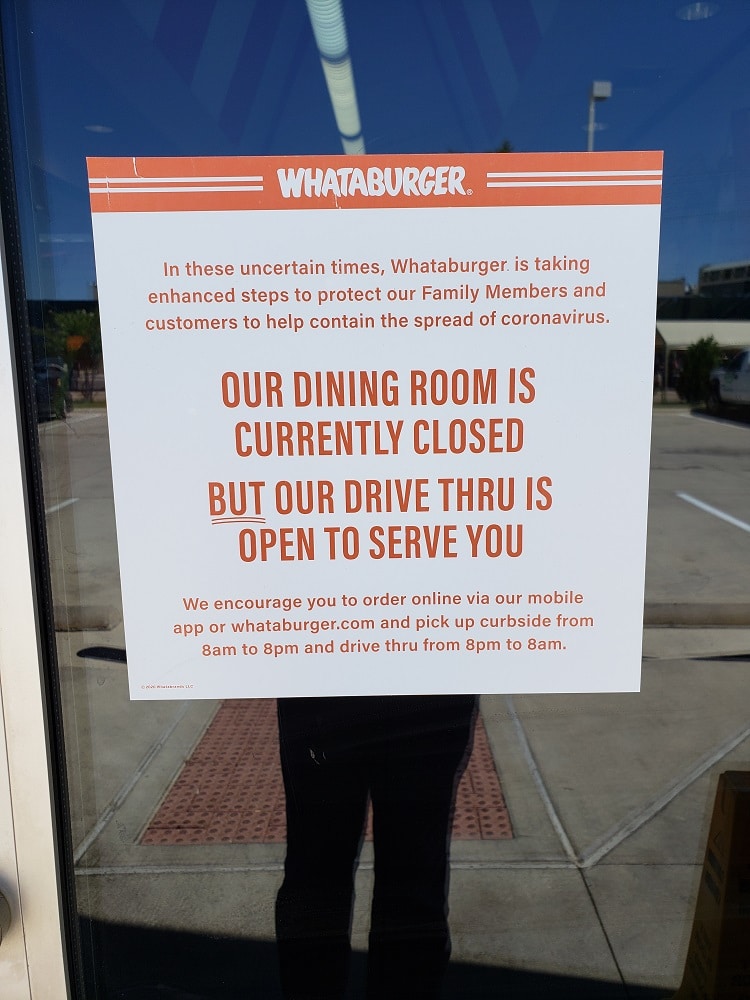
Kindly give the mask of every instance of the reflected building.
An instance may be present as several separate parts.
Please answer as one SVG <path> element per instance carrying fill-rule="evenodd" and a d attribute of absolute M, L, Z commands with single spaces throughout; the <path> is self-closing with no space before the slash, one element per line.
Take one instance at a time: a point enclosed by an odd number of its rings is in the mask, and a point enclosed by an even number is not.
<path fill-rule="evenodd" d="M 707 265 L 700 268 L 698 280 L 698 293 L 702 295 L 725 297 L 750 297 L 750 260 L 731 262 Z"/>

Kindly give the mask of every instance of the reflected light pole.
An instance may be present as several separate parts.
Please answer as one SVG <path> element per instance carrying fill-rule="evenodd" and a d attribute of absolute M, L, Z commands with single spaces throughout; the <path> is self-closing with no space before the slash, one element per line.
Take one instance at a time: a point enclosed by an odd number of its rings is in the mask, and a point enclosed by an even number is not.
<path fill-rule="evenodd" d="M 333 110 L 344 152 L 348 154 L 364 154 L 366 150 L 361 125 L 351 60 L 349 52 L 346 26 L 341 0 L 305 0 L 318 50 Z"/>
<path fill-rule="evenodd" d="M 588 138 L 587 151 L 593 151 L 594 145 L 595 117 L 595 106 L 597 102 L 606 100 L 611 97 L 612 89 L 612 85 L 610 81 L 593 81 L 591 87 L 589 98 L 589 108 L 587 132 L 588 132 Z"/>

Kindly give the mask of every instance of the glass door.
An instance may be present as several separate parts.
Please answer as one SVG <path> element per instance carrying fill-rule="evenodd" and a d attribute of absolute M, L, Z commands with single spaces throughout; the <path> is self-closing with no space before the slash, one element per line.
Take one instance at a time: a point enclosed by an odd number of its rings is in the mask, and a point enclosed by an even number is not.
<path fill-rule="evenodd" d="M 13 313 L 12 352 L 0 358 L 0 439 L 14 482 L 2 486 L 0 517 L 0 677 L 8 763 L 0 758 L 0 890 L 9 898 L 14 922 L 0 949 L 0 981 L 7 968 L 15 999 L 134 1000 L 274 1000 L 280 995 L 276 908 L 284 874 L 287 828 L 275 702 L 270 698 L 130 700 L 120 566 L 110 448 L 106 350 L 102 346 L 86 158 L 361 155 L 665 150 L 664 195 L 654 351 L 653 431 L 641 693 L 483 695 L 452 827 L 450 901 L 452 956 L 444 982 L 445 1000 L 532 996 L 655 1000 L 680 986 L 716 781 L 721 770 L 748 768 L 748 565 L 750 442 L 745 408 L 709 418 L 689 376 L 699 341 L 717 365 L 750 344 L 750 300 L 743 285 L 708 281 L 711 274 L 746 272 L 750 255 L 750 10 L 745 0 L 602 3 L 598 0 L 327 0 L 0 0 L 19 244 L 10 277 L 24 284 L 22 313 Z M 143 461 L 168 464 L 194 401 L 178 395 L 185 360 L 177 338 L 139 357 L 129 399 Z M 617 365 L 603 366 L 595 342 L 584 363 L 554 372 L 567 398 L 596 397 L 588 424 L 601 430 L 601 456 L 628 449 L 628 442 L 606 435 L 614 406 L 626 412 Z M 349 997 L 364 995 L 376 851 L 366 828 L 355 881 Z M 579 545 L 607 547 L 619 529 L 601 517 Z M 163 587 L 164 567 L 142 555 L 143 592 Z M 153 402 L 166 388 L 159 429 L 143 422 L 143 393 Z M 23 458 L 18 458 L 18 412 L 9 372 L 21 388 Z M 47 746 L 61 771 L 47 795 Z M 30 809 L 50 801 L 46 823 L 32 821 Z M 620 568 L 613 562 L 606 586 L 617 593 Z M 497 350 L 523 333 L 509 325 Z M 39 924 L 56 944 L 37 946 Z M 258 261 L 269 257 L 247 234 Z M 24 648 L 5 645 L 17 631 Z M 290 254 L 275 244 L 276 264 Z"/>

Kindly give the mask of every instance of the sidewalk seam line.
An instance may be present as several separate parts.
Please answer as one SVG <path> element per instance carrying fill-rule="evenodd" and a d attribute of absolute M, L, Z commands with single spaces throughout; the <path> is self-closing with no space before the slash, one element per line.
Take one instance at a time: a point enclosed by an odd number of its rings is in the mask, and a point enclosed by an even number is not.
<path fill-rule="evenodd" d="M 552 825 L 570 862 L 577 867 L 580 863 L 553 803 L 532 751 L 523 725 L 516 711 L 512 696 L 506 696 L 505 701 L 517 735 L 526 762 Z"/>
<path fill-rule="evenodd" d="M 182 708 L 172 723 L 152 745 L 129 778 L 119 789 L 76 849 L 73 856 L 74 863 L 79 861 L 100 835 L 109 823 L 117 810 L 123 803 L 145 772 L 151 762 L 160 751 L 187 713 L 190 703 L 185 701 Z"/>
<path fill-rule="evenodd" d="M 579 874 L 585 890 L 603 935 L 614 965 L 627 996 L 628 993 L 627 984 L 623 971 L 617 957 L 615 949 L 606 928 L 598 907 L 596 901 L 593 891 L 587 880 L 585 871 L 579 868 Z"/>
<path fill-rule="evenodd" d="M 284 868 L 284 861 L 275 861 L 238 864 L 155 864 L 107 865 L 78 867 L 75 872 L 76 877 L 88 877 L 122 875 L 220 874 L 235 874 L 257 872 L 282 872 Z M 503 870 L 553 870 L 578 871 L 578 866 L 571 862 L 561 861 L 520 861 L 514 862 L 492 861 L 460 861 L 451 864 L 451 870 L 458 871 Z M 359 862 L 357 871 L 374 871 L 374 861 Z"/>
<path fill-rule="evenodd" d="M 598 863 L 604 857 L 641 828 L 662 811 L 684 791 L 712 767 L 750 736 L 749 726 L 715 749 L 711 754 L 681 778 L 668 787 L 666 791 L 630 819 L 626 819 L 606 833 L 599 846 L 593 845 L 582 854 L 581 865 L 584 869 L 589 869 Z"/>

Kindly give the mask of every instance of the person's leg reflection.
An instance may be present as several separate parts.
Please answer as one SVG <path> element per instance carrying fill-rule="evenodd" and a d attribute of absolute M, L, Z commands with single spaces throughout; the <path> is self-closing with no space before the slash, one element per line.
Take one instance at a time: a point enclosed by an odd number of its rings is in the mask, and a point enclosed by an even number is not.
<path fill-rule="evenodd" d="M 278 702 L 282 770 L 286 794 L 287 848 L 284 879 L 276 900 L 276 929 L 281 983 L 284 1000 L 338 1000 L 345 994 L 350 956 L 350 933 L 354 888 L 354 874 L 366 813 L 368 797 L 367 776 L 358 762 L 330 748 L 317 747 L 317 734 L 305 718 L 314 719 L 309 700 L 285 699 Z"/>
<path fill-rule="evenodd" d="M 373 800 L 375 869 L 368 962 L 367 1000 L 437 1000 L 450 949 L 447 918 L 448 847 L 456 786 L 470 751 L 476 704 L 474 696 L 339 698 L 279 700 L 279 726 L 282 766 L 287 802 L 287 854 L 284 880 L 277 898 L 277 939 L 284 1000 L 340 1000 L 345 992 L 349 960 L 354 878 L 369 794 Z"/>
<path fill-rule="evenodd" d="M 402 734 L 374 764 L 371 785 L 374 825 L 375 873 L 368 960 L 367 1000 L 437 1000 L 450 954 L 450 940 L 448 924 L 448 853 L 456 789 L 471 749 L 476 699 L 468 697 L 434 700 L 424 726 Z"/>

